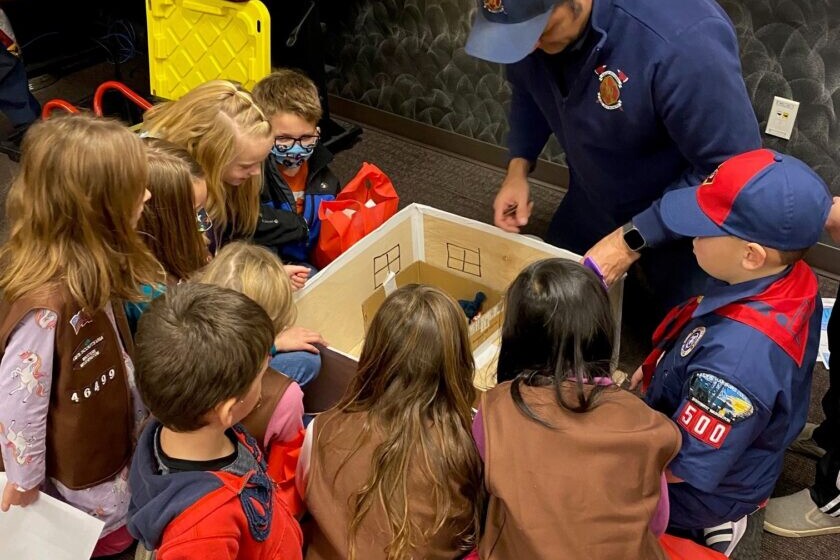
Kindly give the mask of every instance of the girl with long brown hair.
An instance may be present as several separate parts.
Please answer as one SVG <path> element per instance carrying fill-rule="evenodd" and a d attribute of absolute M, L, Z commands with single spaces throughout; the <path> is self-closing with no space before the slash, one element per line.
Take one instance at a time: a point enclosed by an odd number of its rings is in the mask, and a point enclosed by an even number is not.
<path fill-rule="evenodd" d="M 273 145 L 271 124 L 246 90 L 228 80 L 212 80 L 195 88 L 176 101 L 161 103 L 145 113 L 143 127 L 147 135 L 167 140 L 186 149 L 202 167 L 206 175 L 208 194 L 207 210 L 214 224 L 216 250 L 228 239 L 247 238 L 253 235 L 258 223 L 263 163 Z"/>
<path fill-rule="evenodd" d="M 205 218 L 204 208 L 207 202 L 207 185 L 203 169 L 186 150 L 170 142 L 155 138 L 144 138 L 149 170 L 149 189 L 152 195 L 141 216 L 138 227 L 147 245 L 166 271 L 170 284 L 185 280 L 207 263 L 210 257 L 204 235 L 211 223 Z"/>
<path fill-rule="evenodd" d="M 470 431 L 474 365 L 464 313 L 450 297 L 435 288 L 410 284 L 388 296 L 370 324 L 355 378 L 343 400 L 334 409 L 316 417 L 308 429 L 298 469 L 298 485 L 313 519 L 313 533 L 306 559 L 449 559 L 462 557 L 475 546 L 484 501 L 480 462 Z"/>
<path fill-rule="evenodd" d="M 5 208 L 11 236 L 0 248 L 0 347 L 4 350 L 0 366 L 0 451 L 7 476 L 0 509 L 30 504 L 41 489 L 106 522 L 94 556 L 116 554 L 133 542 L 125 527 L 128 504 L 127 472 L 137 425 L 145 416 L 145 408 L 134 390 L 131 342 L 120 300 L 140 299 L 139 285 L 163 281 L 160 267 L 134 228 L 149 196 L 146 158 L 141 140 L 117 122 L 82 115 L 55 118 L 33 125 L 23 140 L 21 168 L 11 187 Z"/>

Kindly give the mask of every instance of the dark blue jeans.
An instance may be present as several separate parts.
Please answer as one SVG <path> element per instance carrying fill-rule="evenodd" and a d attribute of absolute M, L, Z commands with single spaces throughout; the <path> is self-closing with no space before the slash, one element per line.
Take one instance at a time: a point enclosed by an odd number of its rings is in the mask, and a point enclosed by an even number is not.
<path fill-rule="evenodd" d="M 836 307 L 832 311 L 827 330 L 829 349 L 831 353 L 829 360 L 829 389 L 821 402 L 826 418 L 814 432 L 813 436 L 816 443 L 825 449 L 828 453 L 817 462 L 815 483 L 811 490 L 812 499 L 820 507 L 831 505 L 827 513 L 836 517 L 840 517 L 840 462 L 840 312 Z M 840 303 L 840 288 L 836 297 Z"/>
<path fill-rule="evenodd" d="M 311 353 L 306 351 L 297 351 L 295 352 L 282 352 L 275 355 L 270 361 L 270 367 L 286 375 L 295 381 L 302 387 L 313 380 L 320 373 L 321 361 L 320 355 Z"/>
<path fill-rule="evenodd" d="M 15 127 L 21 127 L 29 124 L 39 118 L 41 109 L 40 105 L 30 92 L 24 66 L 21 60 L 0 47 L 0 109 Z"/>

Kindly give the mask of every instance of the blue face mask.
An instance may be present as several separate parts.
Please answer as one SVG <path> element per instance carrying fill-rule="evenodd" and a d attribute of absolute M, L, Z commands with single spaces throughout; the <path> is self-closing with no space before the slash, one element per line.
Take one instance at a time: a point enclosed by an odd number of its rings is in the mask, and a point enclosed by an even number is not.
<path fill-rule="evenodd" d="M 271 153 L 277 163 L 289 169 L 294 169 L 299 167 L 308 160 L 314 151 L 314 146 L 310 148 L 305 148 L 296 142 L 292 147 L 283 150 L 275 146 L 272 148 Z"/>

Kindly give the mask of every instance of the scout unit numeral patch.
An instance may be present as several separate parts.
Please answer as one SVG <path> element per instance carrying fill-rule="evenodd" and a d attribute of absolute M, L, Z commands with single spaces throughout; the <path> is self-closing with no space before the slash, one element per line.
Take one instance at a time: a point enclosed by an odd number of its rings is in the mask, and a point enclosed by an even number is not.
<path fill-rule="evenodd" d="M 754 413 L 754 406 L 744 393 L 728 382 L 710 373 L 701 372 L 693 375 L 690 382 L 688 398 L 678 413 L 677 421 L 689 435 L 710 446 L 718 449 L 722 446 L 734 423 L 746 419 Z"/>
<path fill-rule="evenodd" d="M 623 104 L 620 98 L 623 85 L 630 79 L 620 68 L 615 71 L 609 70 L 606 65 L 602 65 L 595 69 L 595 73 L 598 77 L 600 84 L 597 99 L 601 106 L 608 110 L 616 110 L 621 108 Z"/>

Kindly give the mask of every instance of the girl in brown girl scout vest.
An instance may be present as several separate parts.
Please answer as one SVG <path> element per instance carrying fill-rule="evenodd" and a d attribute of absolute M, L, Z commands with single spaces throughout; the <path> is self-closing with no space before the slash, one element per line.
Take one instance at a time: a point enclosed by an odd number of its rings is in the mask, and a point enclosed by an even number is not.
<path fill-rule="evenodd" d="M 261 396 L 258 404 L 241 422 L 267 454 L 267 473 L 275 483 L 278 491 L 292 513 L 297 516 L 303 512 L 303 503 L 295 488 L 294 475 L 304 435 L 303 416 L 303 394 L 301 388 L 292 378 L 269 366 L 262 380 Z M 196 281 L 235 290 L 247 296 L 261 306 L 272 320 L 276 335 L 274 346 L 278 345 L 284 331 L 294 322 L 296 315 L 291 282 L 279 258 L 267 249 L 242 242 L 234 242 L 224 246 L 210 264 L 195 277 Z M 324 343 L 318 335 L 317 341 Z"/>
<path fill-rule="evenodd" d="M 449 296 L 431 287 L 411 285 L 399 289 L 387 298 L 369 326 L 357 373 L 344 399 L 333 409 L 316 417 L 309 427 L 298 467 L 297 483 L 312 517 L 312 535 L 306 559 L 450 559 L 462 557 L 475 546 L 484 502 L 480 460 L 469 430 L 474 392 L 472 382 L 474 365 L 463 311 Z"/>
<path fill-rule="evenodd" d="M 484 482 L 489 494 L 489 507 L 478 551 L 481 559 L 636 559 L 640 560 L 668 558 L 657 540 L 668 523 L 667 492 L 663 493 L 665 468 L 680 449 L 681 438 L 677 426 L 633 395 L 610 383 L 614 325 L 607 294 L 593 272 L 574 262 L 562 259 L 549 259 L 529 265 L 514 281 L 508 291 L 497 375 L 500 384 L 482 396 L 472 430 L 484 461 Z"/>
<path fill-rule="evenodd" d="M 134 230 L 148 196 L 146 159 L 141 141 L 117 122 L 85 116 L 59 117 L 33 125 L 24 139 L 20 172 L 9 189 L 6 218 L 10 226 L 10 238 L 0 249 L 0 288 L 4 296 L 0 306 L 0 450 L 8 481 L 2 491 L 2 511 L 32 503 L 41 489 L 106 522 L 94 555 L 116 554 L 133 542 L 125 527 L 128 504 L 127 473 L 137 427 L 147 413 L 133 386 L 132 343 L 120 300 L 140 298 L 138 285 L 162 281 L 160 267 Z"/>

